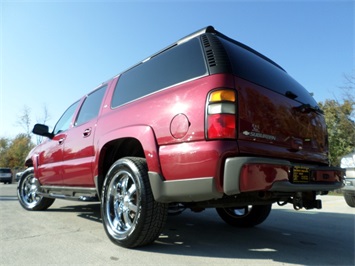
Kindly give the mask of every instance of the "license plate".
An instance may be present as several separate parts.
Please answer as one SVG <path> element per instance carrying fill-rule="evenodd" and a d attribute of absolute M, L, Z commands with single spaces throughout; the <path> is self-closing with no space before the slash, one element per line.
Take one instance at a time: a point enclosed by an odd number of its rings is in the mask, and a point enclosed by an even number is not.
<path fill-rule="evenodd" d="M 305 167 L 294 167 L 292 173 L 292 182 L 295 183 L 309 183 L 310 179 L 310 173 L 309 168 Z"/>

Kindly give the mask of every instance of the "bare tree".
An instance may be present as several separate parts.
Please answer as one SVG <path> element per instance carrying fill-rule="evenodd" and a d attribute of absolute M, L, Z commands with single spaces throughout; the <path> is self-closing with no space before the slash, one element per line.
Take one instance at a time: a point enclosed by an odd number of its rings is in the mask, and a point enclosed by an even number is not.
<path fill-rule="evenodd" d="M 47 121 L 50 120 L 51 117 L 46 104 L 43 104 L 42 108 L 43 112 L 42 117 L 41 115 L 38 119 L 37 117 L 37 123 L 46 124 Z"/>
<path fill-rule="evenodd" d="M 50 120 L 50 115 L 46 104 L 43 104 L 43 115 L 39 118 L 37 118 L 37 123 L 46 124 L 47 121 Z M 36 136 L 36 138 L 37 144 L 38 144 L 42 143 L 43 139 L 43 137 L 41 136 Z"/>
<path fill-rule="evenodd" d="M 29 138 L 31 134 L 31 127 L 30 129 L 31 123 L 31 116 L 30 118 L 31 111 L 30 106 L 29 108 L 26 104 L 23 108 L 22 113 L 18 116 L 18 120 L 16 121 L 16 125 L 20 126 L 21 127 L 25 130 L 25 133 Z"/>
<path fill-rule="evenodd" d="M 344 101 L 348 101 L 353 107 L 353 111 L 352 112 L 348 117 L 354 121 L 355 121 L 355 79 L 355 72 L 353 75 L 349 75 L 345 74 L 344 76 L 345 80 L 345 85 L 339 88 L 341 88 L 342 89 L 344 97 L 343 98 Z"/>

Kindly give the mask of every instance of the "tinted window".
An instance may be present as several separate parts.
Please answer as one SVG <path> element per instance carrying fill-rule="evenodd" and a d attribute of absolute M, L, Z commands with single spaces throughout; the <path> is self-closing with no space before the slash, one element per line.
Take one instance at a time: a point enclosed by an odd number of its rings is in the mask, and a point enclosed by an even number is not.
<path fill-rule="evenodd" d="M 79 101 L 72 105 L 66 110 L 57 123 L 53 131 L 54 134 L 57 134 L 68 129 L 70 127 L 73 116 L 78 106 L 79 102 Z"/>
<path fill-rule="evenodd" d="M 310 104 L 315 107 L 317 104 L 306 89 L 302 86 L 284 71 L 256 54 L 236 44 L 222 38 L 221 40 L 224 46 L 227 51 L 230 58 L 234 74 L 237 76 L 257 84 L 284 95 L 289 92 L 295 96 L 298 96 L 294 99 L 306 104 Z"/>
<path fill-rule="evenodd" d="M 4 168 L 0 168 L 0 173 L 11 173 L 11 169 Z"/>
<path fill-rule="evenodd" d="M 199 39 L 196 38 L 167 50 L 162 53 L 155 56 L 149 60 L 141 64 L 136 66 L 122 74 L 116 86 L 112 101 L 111 106 L 115 107 L 161 89 L 190 79 L 204 75 L 207 73 L 205 62 L 201 49 Z"/>
<path fill-rule="evenodd" d="M 98 116 L 103 97 L 105 93 L 107 86 L 105 86 L 96 90 L 87 96 L 79 112 L 75 125 L 80 125 Z"/>

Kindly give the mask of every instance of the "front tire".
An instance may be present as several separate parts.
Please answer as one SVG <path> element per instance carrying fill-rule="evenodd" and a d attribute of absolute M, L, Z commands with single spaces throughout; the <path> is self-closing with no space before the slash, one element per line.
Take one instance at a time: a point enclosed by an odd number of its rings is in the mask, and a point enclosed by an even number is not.
<path fill-rule="evenodd" d="M 271 204 L 267 205 L 257 205 L 249 206 L 234 208 L 216 208 L 216 210 L 219 215 L 226 223 L 235 227 L 252 227 L 257 225 L 261 223 L 266 220 L 266 219 L 270 213 L 271 209 Z"/>
<path fill-rule="evenodd" d="M 53 203 L 55 199 L 42 197 L 37 193 L 40 187 L 40 184 L 38 180 L 34 175 L 34 171 L 33 168 L 29 168 L 29 169 L 25 171 L 21 177 L 17 190 L 18 198 L 20 203 L 23 208 L 30 211 L 34 211 L 45 210 L 49 208 Z"/>
<path fill-rule="evenodd" d="M 146 245 L 155 241 L 163 230 L 167 216 L 167 204 L 155 202 L 151 189 L 148 177 L 148 171 L 145 158 L 128 157 L 118 160 L 113 164 L 107 173 L 103 187 L 101 205 L 101 213 L 105 230 L 110 240 L 116 244 L 124 247 L 131 248 Z"/>

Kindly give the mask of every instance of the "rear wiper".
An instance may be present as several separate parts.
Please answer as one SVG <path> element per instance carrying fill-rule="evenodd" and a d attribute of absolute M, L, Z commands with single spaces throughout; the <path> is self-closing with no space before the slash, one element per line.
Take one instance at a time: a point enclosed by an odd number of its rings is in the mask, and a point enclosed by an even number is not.
<path fill-rule="evenodd" d="M 286 91 L 285 96 L 291 99 L 294 99 L 298 97 L 298 95 L 297 95 L 291 91 Z"/>
<path fill-rule="evenodd" d="M 308 113 L 313 112 L 317 113 L 324 114 L 324 111 L 322 110 L 317 106 L 312 106 L 309 104 L 303 104 L 299 106 L 294 108 L 296 110 L 302 113 Z"/>

